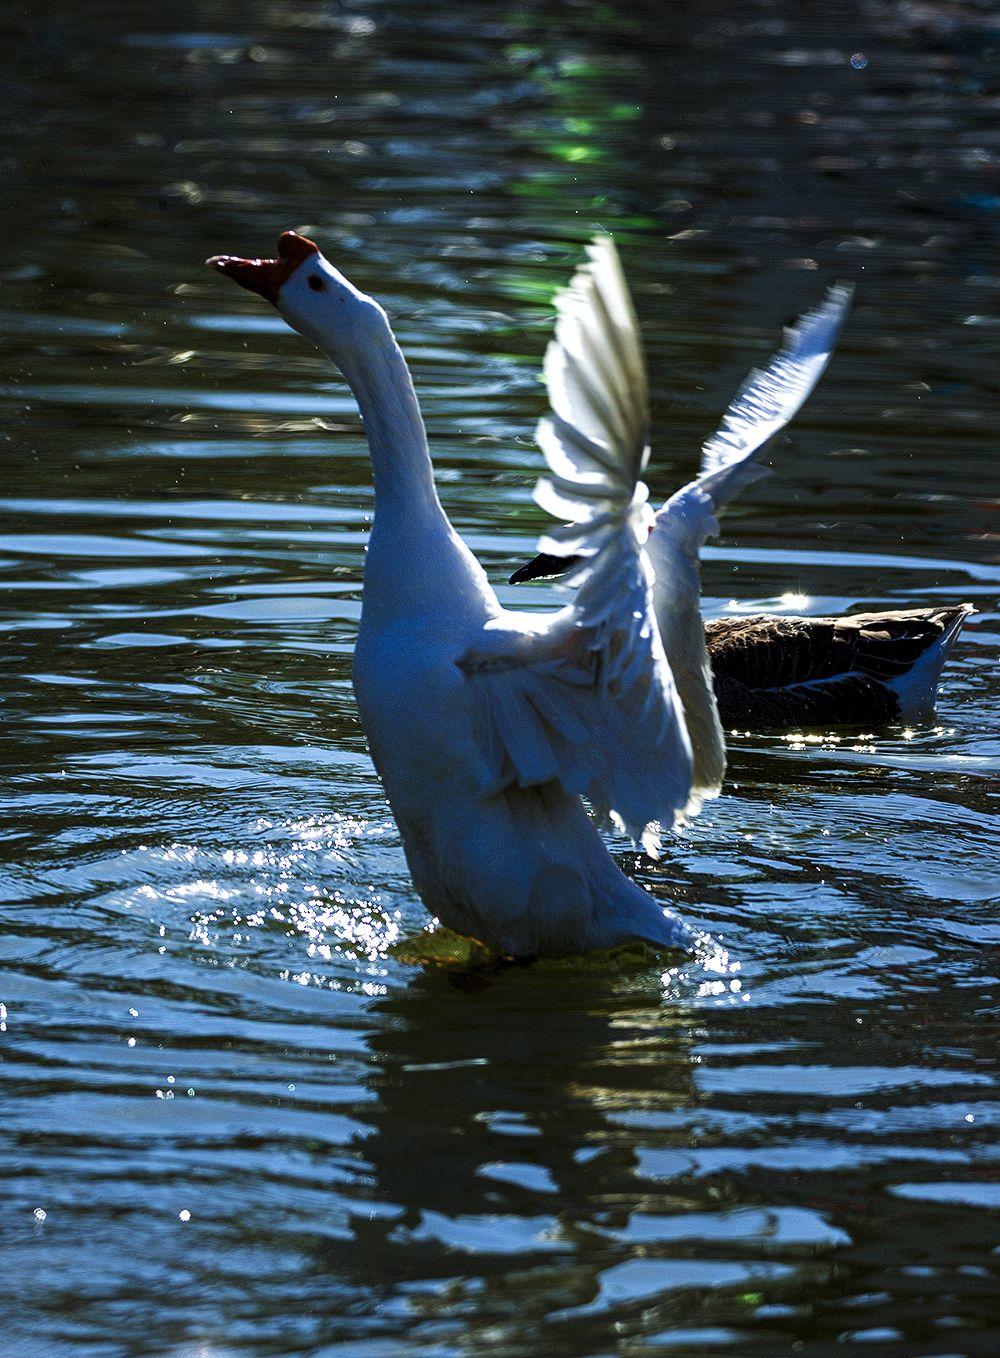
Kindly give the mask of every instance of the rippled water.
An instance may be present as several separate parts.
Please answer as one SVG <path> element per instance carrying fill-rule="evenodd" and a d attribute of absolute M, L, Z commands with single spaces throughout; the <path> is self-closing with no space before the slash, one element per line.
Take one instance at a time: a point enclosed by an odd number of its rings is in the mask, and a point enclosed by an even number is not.
<path fill-rule="evenodd" d="M 277 1355 L 832 1355 L 847 1351 L 930 1358 L 1000 1354 L 1000 1157 L 998 1153 L 997 494 L 1000 23 L 990 3 L 523 3 L 445 8 L 412 3 L 54 3 L 13 15 L 5 56 L 2 479 L 0 502 L 4 769 L 0 831 L 3 1358 Z M 598 226 L 617 234 L 645 327 L 655 398 L 655 490 L 675 487 L 744 371 L 770 351 L 780 324 L 839 276 L 857 281 L 857 306 L 838 358 L 804 415 L 773 451 L 777 472 L 732 512 L 705 568 L 709 610 L 779 608 L 801 592 L 810 611 L 971 601 L 978 607 L 951 662 L 936 725 L 830 738 L 736 737 L 728 789 L 658 866 L 628 858 L 642 881 L 723 942 L 710 965 L 630 958 L 518 967 L 477 979 L 411 960 L 425 922 L 355 716 L 348 677 L 372 490 L 361 429 L 343 383 L 263 306 L 200 267 L 209 252 L 263 250 L 290 224 L 311 229 L 347 274 L 387 302 L 415 371 L 447 507 L 498 581 L 531 552 L 541 518 L 529 499 L 551 297 Z"/>

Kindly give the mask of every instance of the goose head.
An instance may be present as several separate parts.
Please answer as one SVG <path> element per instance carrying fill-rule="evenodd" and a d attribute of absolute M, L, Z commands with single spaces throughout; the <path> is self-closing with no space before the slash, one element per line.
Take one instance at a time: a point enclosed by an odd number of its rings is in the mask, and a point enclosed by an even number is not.
<path fill-rule="evenodd" d="M 389 325 L 381 305 L 360 291 L 324 257 L 314 242 L 290 230 L 279 236 L 276 257 L 268 259 L 222 255 L 210 257 L 205 263 L 244 287 L 268 299 L 291 327 L 317 345 L 343 370 L 382 341 Z"/>

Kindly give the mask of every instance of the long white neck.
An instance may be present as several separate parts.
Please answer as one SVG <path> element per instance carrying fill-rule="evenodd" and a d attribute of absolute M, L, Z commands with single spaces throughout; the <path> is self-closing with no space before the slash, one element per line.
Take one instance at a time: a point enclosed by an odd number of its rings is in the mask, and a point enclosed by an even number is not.
<path fill-rule="evenodd" d="M 365 612 L 383 617 L 414 616 L 427 609 L 442 619 L 470 613 L 480 622 L 500 609 L 479 563 L 452 528 L 436 492 L 426 434 L 408 366 L 384 315 L 368 344 L 347 356 L 329 354 L 351 386 L 364 422 L 372 464 L 376 508 L 365 567 Z"/>
<path fill-rule="evenodd" d="M 386 320 L 384 330 L 359 354 L 337 359 L 357 401 L 364 424 L 372 462 L 376 508 L 418 522 L 445 518 L 435 487 L 427 439 L 414 387 L 404 356 Z"/>

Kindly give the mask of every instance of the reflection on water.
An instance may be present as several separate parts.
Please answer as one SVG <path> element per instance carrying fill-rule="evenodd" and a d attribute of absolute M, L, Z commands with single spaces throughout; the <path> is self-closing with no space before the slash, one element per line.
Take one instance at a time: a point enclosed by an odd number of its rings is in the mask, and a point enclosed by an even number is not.
<path fill-rule="evenodd" d="M 0 1024 L 5 1282 L 3 1358 L 142 1355 L 699 1355 L 996 1355 L 1000 1338 L 997 1119 L 997 369 L 996 14 L 988 3 L 868 1 L 829 11 L 764 0 L 745 6 L 544 2 L 443 12 L 394 0 L 348 3 L 75 5 L 12 15 L 6 140 L 0 561 L 5 777 L 0 787 Z M 425 921 L 358 726 L 348 680 L 372 490 L 360 426 L 344 384 L 253 298 L 221 285 L 199 262 L 220 249 L 259 251 L 290 224 L 311 229 L 347 274 L 387 302 L 417 377 L 447 508 L 498 581 L 533 550 L 538 372 L 556 290 L 597 228 L 618 237 L 647 335 L 654 402 L 656 492 L 676 486 L 747 367 L 772 351 L 777 328 L 840 276 L 857 282 L 857 307 L 831 373 L 705 557 L 709 609 L 813 611 L 974 602 L 934 724 L 882 732 L 733 735 L 730 787 L 659 865 L 625 855 L 628 869 L 723 944 L 691 964 L 638 956 L 464 973 L 413 963 Z M 505 601 L 553 603 L 554 592 L 501 587 Z"/>

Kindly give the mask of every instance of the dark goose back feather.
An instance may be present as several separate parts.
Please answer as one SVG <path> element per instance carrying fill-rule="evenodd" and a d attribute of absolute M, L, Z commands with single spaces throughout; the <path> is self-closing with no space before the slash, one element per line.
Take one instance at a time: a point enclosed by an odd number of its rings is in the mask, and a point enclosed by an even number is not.
<path fill-rule="evenodd" d="M 839 617 L 760 616 L 718 619 L 706 624 L 706 639 L 721 720 L 728 729 L 772 727 L 885 724 L 901 716 L 900 698 L 892 685 L 910 672 L 920 659 L 934 647 L 949 646 L 970 608 L 964 605 L 951 608 L 881 612 Z"/>

